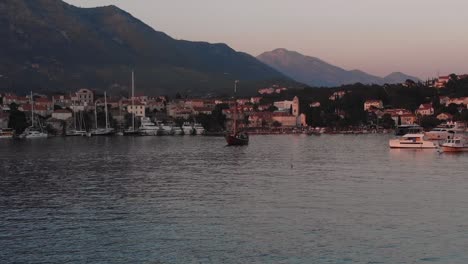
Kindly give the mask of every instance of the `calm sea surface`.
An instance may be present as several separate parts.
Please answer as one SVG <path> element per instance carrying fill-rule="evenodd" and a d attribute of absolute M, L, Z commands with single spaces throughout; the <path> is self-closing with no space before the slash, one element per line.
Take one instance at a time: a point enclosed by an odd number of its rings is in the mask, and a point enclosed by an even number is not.
<path fill-rule="evenodd" d="M 253 263 L 468 263 L 468 154 L 456 155 L 439 154 L 435 151 L 389 150 L 387 135 L 337 136 L 252 136 L 249 147 L 225 147 L 224 139 L 210 137 L 62 138 L 22 141 L 0 141 L 0 263 Z"/>

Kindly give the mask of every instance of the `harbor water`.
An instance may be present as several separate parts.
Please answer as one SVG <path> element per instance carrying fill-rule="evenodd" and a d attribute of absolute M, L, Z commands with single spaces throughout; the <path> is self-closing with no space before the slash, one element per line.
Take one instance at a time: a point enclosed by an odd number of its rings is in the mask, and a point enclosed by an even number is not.
<path fill-rule="evenodd" d="M 283 136 L 252 136 L 247 147 L 225 147 L 224 138 L 208 137 L 134 137 L 58 138 L 31 140 L 0 140 L 0 263 L 6 263 L 254 263 L 468 263 L 468 154 L 454 155 L 440 154 L 435 150 L 392 150 L 388 148 L 389 135 L 324 135 L 320 136 L 287 135 Z"/>

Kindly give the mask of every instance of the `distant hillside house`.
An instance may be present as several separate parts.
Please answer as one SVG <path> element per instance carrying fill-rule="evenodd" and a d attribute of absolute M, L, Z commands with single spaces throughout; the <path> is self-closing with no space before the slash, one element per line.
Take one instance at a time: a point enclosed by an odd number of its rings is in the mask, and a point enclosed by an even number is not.
<path fill-rule="evenodd" d="M 392 119 L 394 120 L 395 124 L 398 124 L 398 120 L 400 119 L 402 125 L 406 125 L 413 124 L 415 123 L 417 118 L 415 114 L 414 114 L 410 111 L 406 109 L 385 109 L 384 112 L 384 114 L 390 114 Z"/>
<path fill-rule="evenodd" d="M 447 106 L 451 105 L 449 104 L 464 105 L 468 105 L 468 97 L 462 97 L 458 98 L 451 98 L 447 100 L 446 105 Z"/>
<path fill-rule="evenodd" d="M 344 97 L 344 94 L 345 96 L 347 92 L 345 91 L 336 91 L 338 92 L 334 92 L 329 98 L 329 100 L 334 101 L 338 99 L 340 99 Z"/>
<path fill-rule="evenodd" d="M 450 99 L 448 96 L 441 96 L 440 95 L 439 100 L 440 105 L 446 105 L 447 103 Z"/>
<path fill-rule="evenodd" d="M 416 114 L 423 116 L 429 116 L 434 114 L 434 109 L 432 105 L 433 104 L 421 104 L 417 110 L 416 109 Z"/>
<path fill-rule="evenodd" d="M 440 76 L 435 82 L 434 87 L 437 88 L 445 88 L 446 85 L 450 79 L 450 76 Z"/>
<path fill-rule="evenodd" d="M 453 115 L 452 115 L 448 113 L 442 113 L 438 115 L 437 114 L 437 119 L 438 119 L 442 121 L 448 121 L 453 120 Z"/>
<path fill-rule="evenodd" d="M 367 111 L 371 109 L 371 108 L 382 109 L 383 107 L 383 102 L 380 100 L 366 100 L 364 104 L 364 111 Z"/>
<path fill-rule="evenodd" d="M 320 107 L 321 105 L 321 103 L 317 101 L 311 103 L 310 102 L 309 107 L 314 108 Z"/>
<path fill-rule="evenodd" d="M 251 103 L 254 104 L 259 104 L 262 99 L 262 97 L 251 97 L 250 100 Z"/>

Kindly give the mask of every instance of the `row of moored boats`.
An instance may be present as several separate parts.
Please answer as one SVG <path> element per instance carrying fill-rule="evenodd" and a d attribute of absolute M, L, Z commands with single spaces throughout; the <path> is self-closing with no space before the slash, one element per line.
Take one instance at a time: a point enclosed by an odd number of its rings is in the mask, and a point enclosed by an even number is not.
<path fill-rule="evenodd" d="M 389 140 L 389 144 L 390 148 L 411 149 L 434 149 L 439 148 L 444 152 L 464 152 L 468 151 L 468 131 L 465 124 L 461 123 L 454 123 L 450 124 L 446 124 L 439 126 L 428 132 L 424 132 L 421 126 L 413 125 L 399 126 L 396 131 L 397 138 Z"/>

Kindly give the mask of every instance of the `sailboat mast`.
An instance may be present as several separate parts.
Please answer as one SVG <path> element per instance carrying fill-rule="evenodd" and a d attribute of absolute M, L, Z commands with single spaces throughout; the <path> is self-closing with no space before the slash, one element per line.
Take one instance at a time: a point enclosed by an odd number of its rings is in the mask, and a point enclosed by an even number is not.
<path fill-rule="evenodd" d="M 106 129 L 108 129 L 108 116 L 107 103 L 107 99 L 106 92 L 104 93 L 105 101 L 105 115 L 106 119 L 105 117 L 106 125 Z"/>
<path fill-rule="evenodd" d="M 31 90 L 31 127 L 35 126 L 34 125 L 34 102 L 33 97 L 33 93 Z"/>
<path fill-rule="evenodd" d="M 132 100 L 131 98 L 132 102 L 132 131 L 136 130 L 135 129 L 135 114 L 134 97 L 134 72 L 132 69 Z"/>
<path fill-rule="evenodd" d="M 234 118 L 233 127 L 233 133 L 236 134 L 237 132 L 237 111 L 238 109 L 236 92 L 237 94 L 237 86 L 238 80 L 235 81 L 234 90 L 234 113 L 233 120 Z"/>
<path fill-rule="evenodd" d="M 98 127 L 97 114 L 97 100 L 95 103 L 95 128 L 97 131 Z"/>

